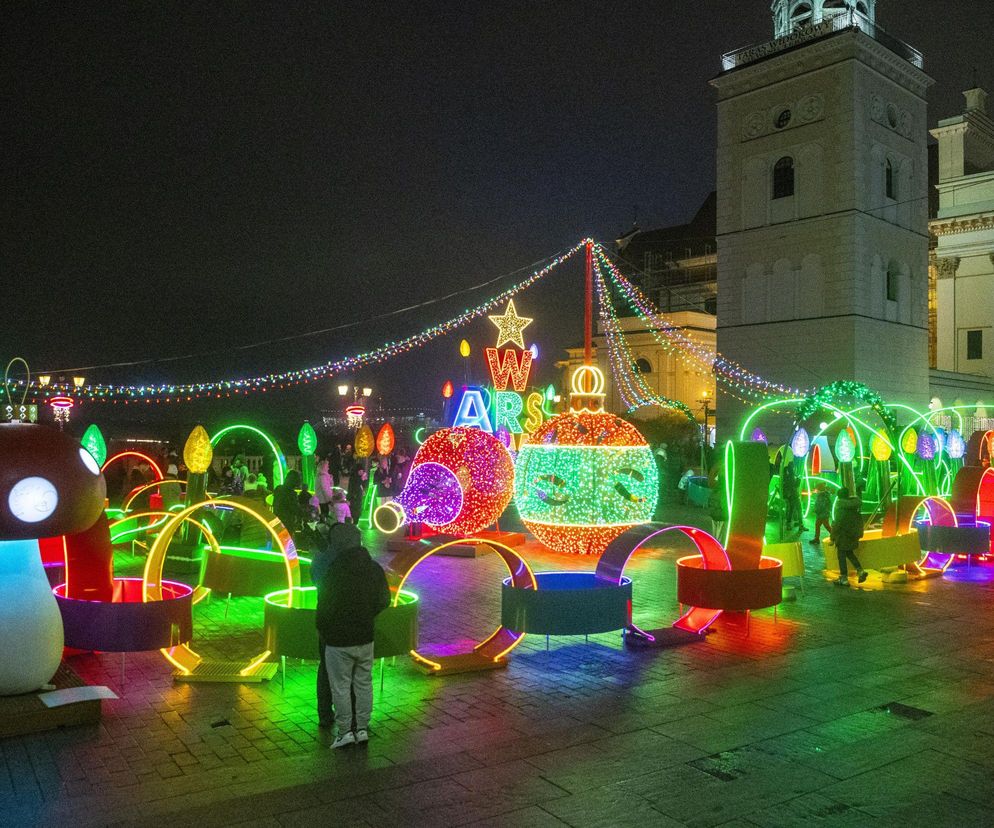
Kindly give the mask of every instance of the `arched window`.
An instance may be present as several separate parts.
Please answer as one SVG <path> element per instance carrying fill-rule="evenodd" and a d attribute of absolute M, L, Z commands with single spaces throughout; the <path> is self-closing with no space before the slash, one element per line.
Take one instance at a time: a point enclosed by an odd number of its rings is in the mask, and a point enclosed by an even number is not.
<path fill-rule="evenodd" d="M 849 3 L 844 0 L 825 0 L 822 6 L 824 12 L 827 12 L 829 16 L 843 12 L 849 8 Z"/>
<path fill-rule="evenodd" d="M 863 2 L 861 1 L 856 3 L 856 11 L 864 16 L 868 16 L 868 6 Z"/>
<path fill-rule="evenodd" d="M 886 197 L 893 200 L 897 200 L 896 191 L 896 184 L 893 165 L 891 161 L 888 159 L 885 165 L 885 189 Z"/>
<path fill-rule="evenodd" d="M 786 156 L 779 159 L 776 163 L 773 170 L 773 177 L 772 198 L 777 199 L 794 196 L 794 162 L 792 157 Z"/>
<path fill-rule="evenodd" d="M 795 6 L 791 12 L 790 18 L 792 31 L 796 30 L 811 23 L 812 19 L 812 7 L 810 3 L 804 2 Z"/>
<path fill-rule="evenodd" d="M 886 297 L 888 301 L 898 301 L 899 295 L 899 267 L 896 262 L 891 261 L 888 266 L 886 278 Z"/>
<path fill-rule="evenodd" d="M 644 358 L 639 358 L 634 361 L 633 370 L 635 374 L 648 374 L 652 373 L 652 367 L 650 362 Z"/>

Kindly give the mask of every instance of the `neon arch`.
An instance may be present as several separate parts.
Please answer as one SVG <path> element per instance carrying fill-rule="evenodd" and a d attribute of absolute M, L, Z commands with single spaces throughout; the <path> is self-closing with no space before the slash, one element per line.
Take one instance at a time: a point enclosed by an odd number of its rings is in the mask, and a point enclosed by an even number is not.
<path fill-rule="evenodd" d="M 678 525 L 662 527 L 650 524 L 634 527 L 613 541 L 599 558 L 595 571 L 596 578 L 619 586 L 627 564 L 637 551 L 655 537 L 674 531 L 681 533 L 695 544 L 706 569 L 728 571 L 732 569 L 727 553 L 719 541 L 703 530 L 688 526 Z M 700 634 L 707 630 L 721 615 L 722 610 L 692 607 L 671 625 L 680 629 Z M 635 631 L 651 639 L 651 635 L 631 624 Z"/>
<path fill-rule="evenodd" d="M 401 577 L 390 604 L 396 608 L 400 600 L 400 594 L 413 571 L 427 558 L 453 545 L 486 545 L 496 552 L 508 570 L 512 586 L 518 589 L 538 589 L 538 584 L 534 573 L 526 561 L 511 548 L 501 543 L 489 539 L 470 538 L 453 540 L 436 545 L 430 542 L 413 551 L 391 566 Z M 413 659 L 433 672 L 442 671 L 447 659 L 460 659 L 476 654 L 491 662 L 497 663 L 524 640 L 525 633 L 518 633 L 500 625 L 492 634 L 468 652 L 450 656 L 441 656 L 436 661 L 415 650 L 409 651 Z"/>
<path fill-rule="evenodd" d="M 185 488 L 188 482 L 176 479 L 162 479 L 154 482 L 137 487 L 130 492 L 122 503 L 121 510 L 126 513 L 129 507 L 134 500 L 144 492 L 154 488 L 158 488 L 164 485 L 177 485 Z"/>
<path fill-rule="evenodd" d="M 976 517 L 978 521 L 982 521 L 990 523 L 994 526 L 994 467 L 988 467 L 984 472 L 979 483 L 977 493 Z"/>
<path fill-rule="evenodd" d="M 119 452 L 108 459 L 101 468 L 102 473 L 106 471 L 112 464 L 126 457 L 136 457 L 141 459 L 148 463 L 155 475 L 156 481 L 160 481 L 164 479 L 164 475 L 156 462 L 150 457 L 142 452 L 130 450 Z"/>
<path fill-rule="evenodd" d="M 224 436 L 233 431 L 248 431 L 263 439 L 275 456 L 275 461 L 273 469 L 274 479 L 274 486 L 282 485 L 287 468 L 285 455 L 277 442 L 266 433 L 256 427 L 245 424 L 235 424 L 222 429 L 211 437 L 210 442 L 212 446 L 216 446 Z"/>
<path fill-rule="evenodd" d="M 206 507 L 216 507 L 221 505 L 246 513 L 263 524 L 282 554 L 286 570 L 289 593 L 288 606 L 292 606 L 294 589 L 300 587 L 300 575 L 298 555 L 289 533 L 277 517 L 268 518 L 241 501 L 210 499 L 194 504 L 175 514 L 158 535 L 150 548 L 143 575 L 143 586 L 144 600 L 156 600 L 167 550 L 179 526 L 197 511 Z M 162 649 L 162 655 L 184 675 L 189 675 L 205 660 L 187 644 L 181 644 L 173 647 Z M 266 650 L 252 658 L 238 673 L 243 676 L 249 675 L 272 654 Z M 211 549 L 220 555 L 220 547 Z"/>

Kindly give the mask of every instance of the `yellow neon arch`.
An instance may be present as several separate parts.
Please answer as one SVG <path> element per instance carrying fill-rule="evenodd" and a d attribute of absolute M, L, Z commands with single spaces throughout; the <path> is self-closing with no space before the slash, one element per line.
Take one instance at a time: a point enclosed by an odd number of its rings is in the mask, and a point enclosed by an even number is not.
<path fill-rule="evenodd" d="M 210 498 L 204 501 L 188 506 L 167 522 L 150 548 L 143 576 L 143 587 L 145 600 L 155 600 L 153 596 L 161 579 L 166 552 L 179 526 L 195 512 L 203 508 L 221 506 L 230 507 L 253 517 L 263 524 L 274 541 L 275 547 L 281 549 L 286 570 L 289 591 L 288 606 L 292 606 L 294 591 L 300 584 L 299 560 L 290 535 L 278 518 L 269 518 L 246 503 Z M 189 675 L 204 660 L 188 644 L 181 644 L 174 647 L 161 649 L 163 656 L 184 674 Z M 246 675 L 269 657 L 272 651 L 266 650 L 251 659 L 240 671 L 240 675 Z M 212 546 L 212 551 L 220 552 L 219 547 Z M 154 574 L 154 581 L 149 577 Z"/>

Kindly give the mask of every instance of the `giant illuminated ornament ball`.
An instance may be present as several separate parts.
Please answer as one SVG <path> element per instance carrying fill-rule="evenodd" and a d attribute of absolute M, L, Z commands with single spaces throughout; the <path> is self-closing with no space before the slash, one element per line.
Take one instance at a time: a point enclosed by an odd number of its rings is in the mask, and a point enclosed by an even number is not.
<path fill-rule="evenodd" d="M 525 526 L 546 546 L 555 551 L 579 554 L 600 554 L 614 538 L 633 526 L 652 520 L 658 496 L 658 471 L 652 452 L 641 433 L 630 423 L 603 411 L 604 375 L 594 366 L 581 366 L 572 377 L 571 411 L 547 420 L 519 449 L 515 472 L 515 501 Z"/>
<path fill-rule="evenodd" d="M 381 531 L 392 532 L 403 523 L 420 522 L 443 534 L 471 535 L 496 522 L 509 503 L 513 493 L 514 465 L 510 455 L 499 439 L 477 428 L 455 427 L 441 429 L 427 438 L 416 454 L 405 488 L 393 502 L 380 507 L 374 518 Z"/>

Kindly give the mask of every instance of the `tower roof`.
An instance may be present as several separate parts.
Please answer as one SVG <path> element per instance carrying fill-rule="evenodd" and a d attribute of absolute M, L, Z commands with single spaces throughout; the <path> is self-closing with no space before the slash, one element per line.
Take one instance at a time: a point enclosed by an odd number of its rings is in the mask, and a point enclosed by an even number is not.
<path fill-rule="evenodd" d="M 818 25 L 824 21 L 842 15 L 851 15 L 854 23 L 864 18 L 870 24 L 875 23 L 875 12 L 876 0 L 773 0 L 771 7 L 775 38 L 784 37 L 801 28 Z"/>

